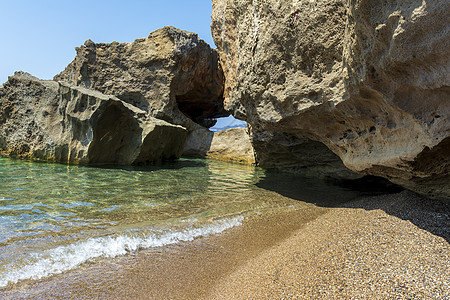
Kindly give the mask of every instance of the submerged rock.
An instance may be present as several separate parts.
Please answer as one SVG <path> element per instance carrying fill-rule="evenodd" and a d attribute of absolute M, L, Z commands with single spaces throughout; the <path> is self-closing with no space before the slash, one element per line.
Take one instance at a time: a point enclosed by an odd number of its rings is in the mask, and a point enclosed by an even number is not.
<path fill-rule="evenodd" d="M 126 165 L 153 162 L 163 159 L 180 158 L 187 133 L 186 129 L 152 117 L 148 117 L 146 112 L 131 105 L 113 96 L 108 96 L 99 92 L 61 82 L 38 79 L 26 73 L 19 72 L 10 77 L 0 90 L 0 152 L 11 156 L 66 163 L 95 164 L 115 164 Z"/>
<path fill-rule="evenodd" d="M 268 155 L 267 147 L 261 147 L 267 132 L 279 132 L 299 140 L 309 140 L 323 144 L 341 159 L 346 168 L 359 173 L 381 176 L 414 191 L 434 197 L 450 198 L 450 79 L 448 71 L 450 67 L 450 1 L 393 1 L 387 2 L 371 0 L 275 1 L 239 1 L 213 0 L 212 33 L 219 52 L 226 81 L 224 94 L 226 108 L 239 118 L 250 123 L 255 133 L 253 138 L 257 156 L 268 163 L 284 165 L 293 162 L 289 155 L 277 156 L 278 162 Z M 308 146 L 303 156 L 308 157 Z M 319 164 L 324 161 L 317 157 Z"/>
<path fill-rule="evenodd" d="M 214 126 L 214 118 L 230 115 L 223 109 L 223 74 L 219 64 L 217 51 L 211 47 L 194 33 L 180 30 L 173 27 L 165 27 L 151 33 L 147 38 L 138 39 L 131 43 L 95 43 L 90 40 L 86 41 L 85 45 L 77 48 L 77 55 L 64 71 L 54 77 L 55 81 L 63 81 L 75 85 L 97 90 L 107 95 L 114 95 L 123 101 L 138 107 L 149 115 L 179 125 L 186 127 L 189 131 L 197 129 L 200 125 L 206 127 Z"/>

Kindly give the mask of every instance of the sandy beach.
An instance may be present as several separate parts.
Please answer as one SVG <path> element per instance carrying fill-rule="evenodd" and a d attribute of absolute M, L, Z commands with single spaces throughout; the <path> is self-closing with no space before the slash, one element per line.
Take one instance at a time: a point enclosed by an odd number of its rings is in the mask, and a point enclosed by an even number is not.
<path fill-rule="evenodd" d="M 420 197 L 408 192 L 399 194 L 369 198 L 348 204 L 348 207 L 331 209 L 277 245 L 268 249 L 246 264 L 224 278 L 222 282 L 213 287 L 208 298 L 223 299 L 388 299 L 450 299 L 450 273 L 449 220 L 448 209 L 444 216 L 441 211 L 437 212 L 435 207 L 422 205 Z M 434 235 L 427 230 L 433 230 L 442 236 Z M 418 210 L 423 207 L 423 214 Z"/>
<path fill-rule="evenodd" d="M 400 193 L 363 198 L 334 207 L 318 207 L 312 204 L 300 209 L 290 208 L 265 212 L 247 219 L 242 226 L 236 227 L 218 235 L 172 246 L 147 250 L 114 259 L 106 259 L 85 265 L 78 269 L 43 280 L 23 282 L 9 289 L 0 291 L 5 299 L 35 298 L 82 299 L 297 299 L 448 299 L 450 295 L 450 219 L 449 205 L 438 201 L 430 201 L 408 191 Z"/>

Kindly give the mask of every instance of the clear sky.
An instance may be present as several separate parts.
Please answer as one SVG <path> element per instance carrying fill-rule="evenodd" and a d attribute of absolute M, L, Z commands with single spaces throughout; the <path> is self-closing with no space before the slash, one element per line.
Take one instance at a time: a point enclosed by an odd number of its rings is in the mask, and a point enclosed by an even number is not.
<path fill-rule="evenodd" d="M 133 0 L 127 1 L 107 0 L 79 0 L 75 1 L 33 0 L 0 0 L 0 26 L 1 30 L 0 65 L 0 82 L 5 82 L 8 76 L 19 70 L 25 71 L 43 79 L 50 79 L 65 68 L 67 64 L 71 62 L 76 54 L 74 48 L 83 44 L 85 40 L 90 39 L 96 42 L 131 42 L 138 38 L 147 37 L 150 32 L 167 25 L 171 25 L 186 30 L 195 32 L 209 44 L 213 45 L 210 29 L 212 7 L 211 0 Z"/>
<path fill-rule="evenodd" d="M 82 45 L 89 38 L 95 42 L 133 42 L 136 38 L 147 37 L 152 31 L 167 25 L 194 32 L 201 38 L 214 47 L 210 29 L 212 8 L 211 0 L 131 0 L 127 1 L 109 0 L 79 0 L 75 1 L 65 0 L 0 0 L 0 28 L 1 32 L 0 61 L 0 84 L 6 82 L 8 76 L 19 70 L 25 71 L 41 79 L 51 79 L 65 68 L 75 57 L 75 47 Z M 222 120 L 220 126 L 228 126 Z"/>

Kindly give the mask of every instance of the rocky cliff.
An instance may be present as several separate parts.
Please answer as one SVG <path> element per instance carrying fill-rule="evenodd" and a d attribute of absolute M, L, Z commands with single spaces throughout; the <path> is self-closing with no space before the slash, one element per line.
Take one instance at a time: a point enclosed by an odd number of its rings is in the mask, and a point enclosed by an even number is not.
<path fill-rule="evenodd" d="M 328 0 L 306 1 L 213 0 L 212 31 L 219 53 L 226 81 L 224 93 L 226 108 L 239 118 L 248 121 L 254 130 L 254 145 L 263 144 L 268 135 L 288 135 L 292 145 L 302 145 L 301 141 L 319 142 L 327 147 L 319 150 L 327 157 L 331 157 L 328 149 L 338 157 L 347 168 L 358 173 L 381 176 L 415 191 L 435 197 L 450 198 L 450 75 L 450 1 L 422 1 Z M 270 162 L 272 148 L 256 147 L 257 155 L 272 164 L 289 164 L 289 158 L 283 158 L 278 162 Z M 313 152 L 317 147 L 306 146 L 302 149 L 297 148 L 299 163 Z"/>
<path fill-rule="evenodd" d="M 131 105 L 113 96 L 108 96 L 99 92 L 61 82 L 38 79 L 26 73 L 18 72 L 0 88 L 0 152 L 9 156 L 56 162 L 90 164 L 114 164 L 127 165 L 154 162 L 164 159 L 177 158 L 181 156 L 187 133 L 186 128 L 147 116 L 146 112 Z"/>
<path fill-rule="evenodd" d="M 131 43 L 95 43 L 90 40 L 86 41 L 85 45 L 77 48 L 77 55 L 64 71 L 54 77 L 55 81 L 61 81 L 99 91 L 107 95 L 112 95 L 147 112 L 151 116 L 185 127 L 190 131 L 198 128 L 197 123 L 207 128 L 214 125 L 214 118 L 230 115 L 223 109 L 223 74 L 219 66 L 217 52 L 195 34 L 172 27 L 165 27 L 151 33 L 147 38 L 138 39 Z"/>
<path fill-rule="evenodd" d="M 0 151 L 7 155 L 68 163 L 103 164 L 114 163 L 124 165 L 158 161 L 167 158 L 178 158 L 182 154 L 186 138 L 189 146 L 196 151 L 203 143 L 195 143 L 201 137 L 197 134 L 205 132 L 212 136 L 206 129 L 213 126 L 217 117 L 230 115 L 223 109 L 223 74 L 219 64 L 217 51 L 211 48 L 195 34 L 170 27 L 165 27 L 150 33 L 148 38 L 137 39 L 132 43 L 95 43 L 90 40 L 77 49 L 77 55 L 64 71 L 54 77 L 54 81 L 44 81 L 19 72 L 0 88 Z"/>

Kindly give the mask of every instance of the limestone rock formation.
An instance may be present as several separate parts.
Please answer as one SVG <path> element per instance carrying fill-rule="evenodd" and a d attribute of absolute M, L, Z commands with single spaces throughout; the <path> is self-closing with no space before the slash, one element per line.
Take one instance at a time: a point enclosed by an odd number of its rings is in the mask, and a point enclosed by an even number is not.
<path fill-rule="evenodd" d="M 0 152 L 15 157 L 23 157 L 46 161 L 87 164 L 119 164 L 124 165 L 154 162 L 162 159 L 180 157 L 187 133 L 186 129 L 152 117 L 148 117 L 146 112 L 114 97 L 105 95 L 99 92 L 61 82 L 40 80 L 26 73 L 18 72 L 0 88 Z"/>
<path fill-rule="evenodd" d="M 294 134 L 271 131 L 265 131 L 253 132 L 251 139 L 258 165 L 264 168 L 278 171 L 298 173 L 307 176 L 321 178 L 325 178 L 329 177 L 340 180 L 353 179 L 361 178 L 362 176 L 346 168 L 339 157 L 331 151 L 322 143 L 306 138 L 301 138 Z"/>
<path fill-rule="evenodd" d="M 258 142 L 257 137 L 268 131 L 286 134 L 299 141 L 306 139 L 322 143 L 340 158 L 346 167 L 359 173 L 381 176 L 415 191 L 435 197 L 450 198 L 450 13 L 450 2 L 441 0 L 432 1 L 424 0 L 389 1 L 363 0 L 301 0 L 289 1 L 213 0 L 212 33 L 219 52 L 226 81 L 224 93 L 226 108 L 239 118 L 250 123 L 255 132 L 255 146 Z"/>
<path fill-rule="evenodd" d="M 207 128 L 202 127 L 198 126 L 199 127 L 189 132 L 184 148 L 183 152 L 183 156 L 189 157 L 202 158 L 206 157 L 206 155 L 210 148 L 214 133 Z"/>
<path fill-rule="evenodd" d="M 226 161 L 244 164 L 255 164 L 255 156 L 253 148 L 247 128 L 231 128 L 214 133 L 209 150 L 206 154 L 207 158 L 211 158 Z"/>
<path fill-rule="evenodd" d="M 217 132 L 213 132 L 206 128 L 199 128 L 191 132 L 190 132 L 186 141 L 183 153 L 183 156 L 189 157 L 208 158 L 231 162 L 252 165 L 256 164 L 255 155 L 248 128 L 233 128 Z"/>
<path fill-rule="evenodd" d="M 223 109 L 223 74 L 220 68 L 217 51 L 202 40 L 196 34 L 171 27 L 165 27 L 151 33 L 147 38 L 138 39 L 131 43 L 95 43 L 90 40 L 86 41 L 85 45 L 77 48 L 77 56 L 62 73 L 53 78 L 57 81 L 61 81 L 99 91 L 107 95 L 112 95 L 147 112 L 151 116 L 185 127 L 190 131 L 199 128 L 198 124 L 207 127 L 214 126 L 214 118 L 230 115 Z"/>

